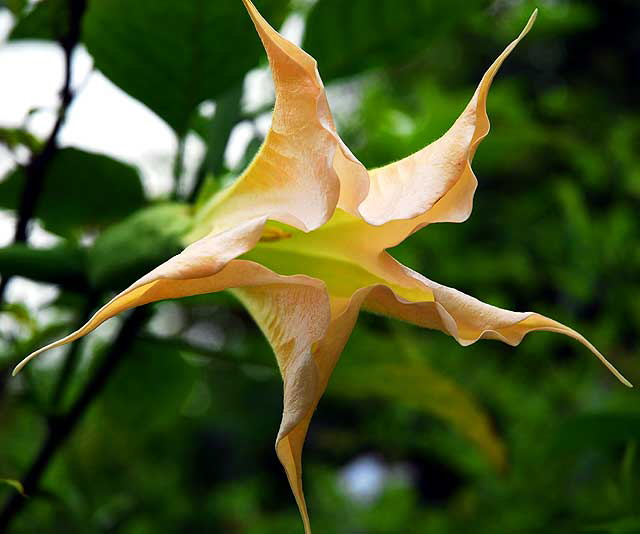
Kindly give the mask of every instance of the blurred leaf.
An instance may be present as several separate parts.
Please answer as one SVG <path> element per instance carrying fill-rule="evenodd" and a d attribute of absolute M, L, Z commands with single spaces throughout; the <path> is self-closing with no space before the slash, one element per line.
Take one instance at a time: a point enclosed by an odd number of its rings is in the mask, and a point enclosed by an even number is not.
<path fill-rule="evenodd" d="M 16 322 L 23 325 L 31 331 L 35 330 L 38 325 L 35 318 L 27 306 L 21 302 L 4 302 L 2 308 L 2 312 L 7 314 L 16 320 Z"/>
<path fill-rule="evenodd" d="M 255 66 L 264 53 L 255 30 L 241 1 L 215 1 L 197 0 L 186 2 L 177 2 L 169 0 L 101 0 L 90 4 L 85 20 L 83 37 L 97 67 L 112 81 L 132 96 L 140 100 L 160 116 L 180 135 L 186 132 L 193 112 L 198 104 L 207 99 L 214 99 L 242 81 L 247 71 Z M 282 23 L 288 0 L 264 0 L 255 3 L 264 15 L 276 28 Z"/>
<path fill-rule="evenodd" d="M 145 204 L 144 194 L 139 174 L 134 167 L 103 155 L 72 148 L 64 148 L 57 152 L 46 172 L 44 186 L 36 208 L 36 216 L 41 219 L 47 229 L 62 235 L 70 235 L 84 228 L 110 223 L 131 213 Z M 23 168 L 14 171 L 0 183 L 0 208 L 17 209 L 25 177 Z"/>
<path fill-rule="evenodd" d="M 541 15 L 536 23 L 535 35 L 539 38 L 545 36 L 556 38 L 560 35 L 570 35 L 590 27 L 597 21 L 597 13 L 592 4 L 578 0 L 564 0 L 560 2 L 540 2 L 536 0 L 523 0 L 516 3 L 495 5 L 497 11 L 501 9 L 505 11 L 498 20 L 497 28 L 493 27 L 487 28 L 486 19 L 484 19 L 483 33 L 489 31 L 501 39 L 506 40 L 518 33 L 521 26 L 521 21 L 529 16 L 535 8 L 540 8 Z"/>
<path fill-rule="evenodd" d="M 370 68 L 391 65 L 410 59 L 417 53 L 427 48 L 432 40 L 452 25 L 465 22 L 460 13 L 477 3 L 461 0 L 403 0 L 401 5 L 395 0 L 378 0 L 374 3 L 368 0 L 318 0 L 309 13 L 303 45 L 304 49 L 318 61 L 321 75 L 326 80 L 358 73 Z"/>
<path fill-rule="evenodd" d="M 148 435 L 151 428 L 170 424 L 177 417 L 193 386 L 198 375 L 197 369 L 189 364 L 174 347 L 155 340 L 145 338 L 137 340 L 103 395 L 102 404 L 105 414 L 112 423 L 112 427 L 124 428 L 137 432 L 143 427 Z"/>
<path fill-rule="evenodd" d="M 3 276 L 10 276 L 19 275 L 36 281 L 57 284 L 68 289 L 86 289 L 87 283 L 85 272 L 86 264 L 86 252 L 83 248 L 69 244 L 64 244 L 46 249 L 36 249 L 24 244 L 16 244 L 0 249 L 0 271 Z"/>
<path fill-rule="evenodd" d="M 69 23 L 68 8 L 69 2 L 66 0 L 43 0 L 38 3 L 24 16 L 19 18 L 9 36 L 9 40 L 42 40 L 59 41 L 62 37 L 68 33 Z"/>
<path fill-rule="evenodd" d="M 583 532 L 590 534 L 637 534 L 640 530 L 640 517 L 627 517 L 618 519 L 617 520 L 595 526 L 585 528 Z"/>
<path fill-rule="evenodd" d="M 0 478 L 0 484 L 7 485 L 13 488 L 24 497 L 28 497 L 26 496 L 22 483 L 17 480 L 4 478 Z"/>
<path fill-rule="evenodd" d="M 0 9 L 5 8 L 9 10 L 15 16 L 19 16 L 23 11 L 27 4 L 28 0 L 0 0 Z"/>
<path fill-rule="evenodd" d="M 19 146 L 23 146 L 33 151 L 38 150 L 41 146 L 41 142 L 33 135 L 29 132 L 20 128 L 0 128 L 0 143 L 5 144 L 9 149 L 13 149 Z"/>
<path fill-rule="evenodd" d="M 98 237 L 89 253 L 89 277 L 96 287 L 122 289 L 183 249 L 182 238 L 191 227 L 190 206 L 183 204 L 171 204 L 167 203 L 151 206 L 110 227 Z"/>
<path fill-rule="evenodd" d="M 194 204 L 194 208 L 196 211 L 204 206 L 217 192 L 221 190 L 222 186 L 219 180 L 212 174 L 209 173 L 204 176 L 196 198 Z"/>
<path fill-rule="evenodd" d="M 606 413 L 579 415 L 565 422 L 557 429 L 553 444 L 554 452 L 567 453 L 596 448 L 600 449 L 623 445 L 630 440 L 640 440 L 640 413 L 635 412 L 623 413 L 613 413 Z"/>
<path fill-rule="evenodd" d="M 481 406 L 459 385 L 430 366 L 423 356 L 417 358 L 407 352 L 407 348 L 401 343 L 388 342 L 385 338 L 369 334 L 366 344 L 360 341 L 360 350 L 367 353 L 366 361 L 344 358 L 342 364 L 338 366 L 330 384 L 330 392 L 335 395 L 361 399 L 368 397 L 378 397 L 439 418 L 451 425 L 460 433 L 473 442 L 492 465 L 500 471 L 506 467 L 505 446 L 501 439 L 495 432 L 488 416 Z M 375 354 L 383 354 L 387 357 L 394 356 L 384 362 L 375 358 Z"/>

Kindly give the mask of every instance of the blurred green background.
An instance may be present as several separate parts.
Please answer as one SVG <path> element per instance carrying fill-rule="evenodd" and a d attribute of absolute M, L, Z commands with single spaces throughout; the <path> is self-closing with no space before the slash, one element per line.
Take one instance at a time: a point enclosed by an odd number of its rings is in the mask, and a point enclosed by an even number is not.
<path fill-rule="evenodd" d="M 243 308 L 226 293 L 157 304 L 137 315 L 116 319 L 85 340 L 46 356 L 13 379 L 10 369 L 31 350 L 76 328 L 100 303 L 177 250 L 193 204 L 235 177 L 255 152 L 269 123 L 270 93 L 264 53 L 240 0 L 88 0 L 3 0 L 0 9 L 10 31 L 0 51 L 34 40 L 51 42 L 69 57 L 76 46 L 87 48 L 95 69 L 166 122 L 177 139 L 165 176 L 169 187 L 158 194 L 135 165 L 60 142 L 58 137 L 0 118 L 0 139 L 7 170 L 0 183 L 0 201 L 8 237 L 0 251 L 3 300 L 0 333 L 0 497 L 7 500 L 0 532 L 143 533 L 206 532 L 267 534 L 301 532 L 301 521 L 273 448 L 281 412 L 281 382 L 270 348 Z M 318 61 L 342 137 L 366 166 L 375 167 L 414 152 L 446 131 L 466 104 L 484 71 L 539 7 L 538 21 L 498 74 L 487 103 L 493 128 L 473 163 L 480 184 L 468 223 L 430 225 L 391 252 L 397 258 L 428 277 L 505 308 L 538 311 L 581 330 L 630 380 L 640 384 L 637 353 L 640 319 L 640 70 L 640 6 L 637 1 L 517 0 L 255 0 L 257 6 L 277 28 L 284 25 Z M 640 410 L 637 393 L 622 386 L 578 343 L 549 333 L 531 334 L 517 349 L 489 340 L 464 349 L 444 335 L 363 313 L 311 425 L 304 452 L 305 487 L 315 533 L 414 533 L 640 532 Z M 54 117 L 69 118 L 84 86 L 73 78 Z M 12 233 L 14 221 L 27 215 L 28 228 L 48 236 L 44 244 Z M 25 282 L 40 298 L 36 307 L 15 296 Z M 68 430 L 41 466 L 32 467 L 36 456 Z M 23 481 L 30 496 L 25 504 L 14 481 Z M 113 111 L 124 136 L 130 119 Z M 9 79 L 0 69 L 0 101 Z M 20 69 L 38 71 L 41 66 L 25 61 Z M 186 148 L 191 141 L 201 148 L 195 156 Z M 44 472 L 24 482 L 28 469 Z"/>

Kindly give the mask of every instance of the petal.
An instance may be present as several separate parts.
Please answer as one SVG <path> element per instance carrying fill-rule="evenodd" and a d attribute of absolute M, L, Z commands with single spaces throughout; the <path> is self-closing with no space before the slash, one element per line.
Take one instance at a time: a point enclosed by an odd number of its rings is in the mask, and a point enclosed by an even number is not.
<path fill-rule="evenodd" d="M 463 346 L 469 345 L 480 339 L 496 339 L 512 345 L 518 345 L 526 334 L 535 331 L 550 331 L 566 335 L 580 342 L 599 358 L 604 365 L 626 386 L 633 387 L 598 350 L 578 332 L 554 320 L 533 312 L 513 312 L 484 303 L 455 289 L 433 282 L 414 272 L 414 277 L 430 289 L 434 296 L 434 300 L 430 302 L 411 302 L 396 295 L 391 289 L 378 287 L 372 289 L 368 295 L 364 306 L 367 310 L 395 317 L 423 327 L 440 330 L 452 336 Z"/>
<path fill-rule="evenodd" d="M 42 348 L 28 356 L 17 365 L 14 371 L 14 376 L 30 360 L 44 351 L 69 343 L 91 332 L 108 319 L 128 309 L 156 301 L 214 292 L 233 287 L 260 286 L 283 283 L 312 285 L 319 283 L 304 276 L 281 276 L 260 265 L 247 261 L 234 259 L 254 246 L 260 238 L 264 225 L 264 218 L 258 218 L 233 228 L 225 232 L 208 236 L 196 242 L 146 275 L 115 297 L 103 307 L 81 328 L 62 339 Z"/>
<path fill-rule="evenodd" d="M 319 401 L 326 388 L 330 376 L 355 324 L 365 293 L 357 293 L 349 299 L 329 298 L 323 284 L 292 287 L 244 288 L 233 291 L 247 308 L 265 334 L 274 350 L 284 380 L 284 395 L 283 418 L 276 442 L 276 451 L 286 473 L 300 511 L 306 534 L 311 532 L 308 514 L 303 492 L 301 458 L 303 445 L 312 416 Z"/>
<path fill-rule="evenodd" d="M 361 219 L 362 215 L 360 214 L 359 207 L 368 194 L 370 187 L 370 177 L 368 172 L 362 164 L 352 153 L 343 141 L 339 138 L 339 149 L 335 154 L 333 165 L 340 182 L 340 195 L 338 203 L 338 207 L 344 211 Z"/>
<path fill-rule="evenodd" d="M 534 11 L 523 31 L 503 52 L 486 72 L 468 105 L 447 133 L 420 151 L 402 160 L 369 172 L 370 186 L 368 194 L 358 208 L 363 219 L 373 225 L 390 224 L 385 233 L 388 241 L 384 246 L 391 246 L 400 242 L 408 235 L 428 224 L 435 222 L 463 222 L 471 213 L 473 197 L 478 182 L 471 168 L 471 162 L 479 144 L 489 131 L 489 122 L 486 110 L 487 95 L 494 77 L 502 63 L 533 25 L 537 11 Z"/>
<path fill-rule="evenodd" d="M 252 163 L 233 185 L 211 199 L 199 215 L 200 237 L 214 228 L 225 229 L 251 217 L 263 216 L 286 223 L 306 231 L 319 227 L 331 216 L 338 200 L 340 188 L 337 176 L 332 165 L 338 142 L 322 82 L 314 59 L 292 43 L 286 40 L 269 25 L 249 0 L 243 0 L 263 43 L 269 59 L 275 85 L 276 99 L 271 128 L 263 145 Z"/>

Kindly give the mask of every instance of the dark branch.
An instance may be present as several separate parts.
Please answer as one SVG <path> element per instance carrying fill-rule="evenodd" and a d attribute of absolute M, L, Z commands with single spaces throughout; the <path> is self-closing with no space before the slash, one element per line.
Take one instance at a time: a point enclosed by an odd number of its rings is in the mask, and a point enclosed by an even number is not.
<path fill-rule="evenodd" d="M 27 243 L 29 221 L 33 218 L 44 183 L 46 172 L 58 149 L 57 140 L 61 128 L 66 118 L 67 111 L 73 99 L 73 92 L 71 87 L 72 75 L 72 59 L 73 51 L 80 41 L 81 23 L 82 17 L 86 8 L 86 0 L 69 0 L 69 29 L 66 35 L 60 39 L 60 44 L 64 51 L 65 61 L 65 77 L 60 98 L 60 105 L 56 121 L 41 151 L 33 154 L 25 169 L 25 184 L 19 200 L 17 218 L 14 235 L 13 243 Z M 2 301 L 10 276 L 5 276 L 0 283 L 0 302 Z"/>
<path fill-rule="evenodd" d="M 266 361 L 260 361 L 254 358 L 247 359 L 236 357 L 226 352 L 210 349 L 192 344 L 178 337 L 158 337 L 151 334 L 140 335 L 140 339 L 155 343 L 160 344 L 164 347 L 169 347 L 174 348 L 180 352 L 189 353 L 208 358 L 213 361 L 235 367 L 242 366 L 247 366 L 258 367 L 265 371 L 272 372 L 275 376 L 279 376 L 277 368 L 274 359 L 272 364 Z"/>
<path fill-rule="evenodd" d="M 218 178 L 224 167 L 224 153 L 232 130 L 241 119 L 241 108 L 242 84 L 238 84 L 216 101 L 216 108 L 214 116 L 207 126 L 206 138 L 207 152 L 196 174 L 196 179 L 192 190 L 187 199 L 191 203 L 195 202 L 208 174 Z"/>
<path fill-rule="evenodd" d="M 124 323 L 118 335 L 80 394 L 67 413 L 61 416 L 55 416 L 50 419 L 47 437 L 35 459 L 21 481 L 26 495 L 33 495 L 37 492 L 41 479 L 52 459 L 78 425 L 87 409 L 93 401 L 102 391 L 111 376 L 136 339 L 148 316 L 147 308 L 136 308 Z M 24 507 L 28 504 L 29 500 L 16 492 L 8 500 L 0 515 L 0 533 L 6 532 L 11 522 Z"/>
<path fill-rule="evenodd" d="M 172 174 L 174 183 L 173 185 L 172 200 L 179 200 L 180 196 L 180 191 L 185 168 L 184 167 L 185 160 L 186 140 L 187 135 L 184 134 L 178 138 L 177 143 L 176 152 L 173 163 L 173 169 Z"/>

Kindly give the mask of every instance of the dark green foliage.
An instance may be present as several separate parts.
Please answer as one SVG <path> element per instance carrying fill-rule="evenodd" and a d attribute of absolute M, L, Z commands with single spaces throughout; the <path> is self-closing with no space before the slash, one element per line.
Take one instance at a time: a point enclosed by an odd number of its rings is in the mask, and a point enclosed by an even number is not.
<path fill-rule="evenodd" d="M 241 2 L 196 0 L 176 2 L 171 0 L 143 0 L 132 2 L 125 0 L 102 0 L 90 3 L 84 26 L 84 40 L 99 69 L 118 86 L 145 104 L 165 120 L 180 135 L 185 133 L 197 104 L 205 100 L 216 98 L 240 82 L 248 69 L 256 66 L 263 53 L 258 37 Z M 264 14 L 277 25 L 282 21 L 286 0 L 267 0 L 258 3 Z"/>
<path fill-rule="evenodd" d="M 309 12 L 308 25 L 303 44 L 304 49 L 317 59 L 322 77 L 327 81 L 338 77 L 351 76 L 372 67 L 395 66 L 419 59 L 428 48 L 451 27 L 460 23 L 459 15 L 462 9 L 477 10 L 487 3 L 480 0 L 414 0 L 404 1 L 400 4 L 395 0 L 377 0 L 374 8 L 369 0 L 353 0 L 346 2 L 339 0 L 319 0 Z"/>
<path fill-rule="evenodd" d="M 61 285 L 66 289 L 82 289 L 86 287 L 86 251 L 81 248 L 70 243 L 66 243 L 61 245 L 45 249 L 33 248 L 23 244 L 17 244 L 0 249 L 0 272 L 5 276 L 23 276 L 37 281 Z"/>
<path fill-rule="evenodd" d="M 110 434 L 119 433 L 118 440 L 126 441 L 127 434 L 134 439 L 142 427 L 148 434 L 170 431 L 184 406 L 185 401 L 193 388 L 199 375 L 197 368 L 186 361 L 179 350 L 163 340 L 145 339 L 141 338 L 132 348 L 128 355 L 129 362 L 113 378 L 101 402 L 102 416 L 110 429 Z M 142 376 L 144 379 L 145 395 L 139 396 Z M 132 404 L 131 399 L 138 399 Z"/>
<path fill-rule="evenodd" d="M 576 417 L 567 423 L 558 433 L 555 440 L 554 452 L 575 453 L 576 451 L 593 450 L 604 450 L 608 447 L 617 447 L 640 440 L 640 412 L 621 413 L 606 413 L 590 414 Z"/>
<path fill-rule="evenodd" d="M 5 8 L 11 11 L 12 14 L 16 15 L 20 15 L 26 6 L 28 0 L 0 0 L 0 8 Z"/>
<path fill-rule="evenodd" d="M 20 18 L 10 35 L 10 40 L 43 40 L 58 41 L 67 33 L 69 28 L 68 19 L 68 2 L 65 0 L 45 0 L 35 5 L 35 7 L 24 16 Z"/>
<path fill-rule="evenodd" d="M 38 139 L 27 131 L 19 128 L 0 128 L 0 143 L 12 150 L 19 146 L 23 146 L 32 150 L 37 150 L 41 148 Z"/>

